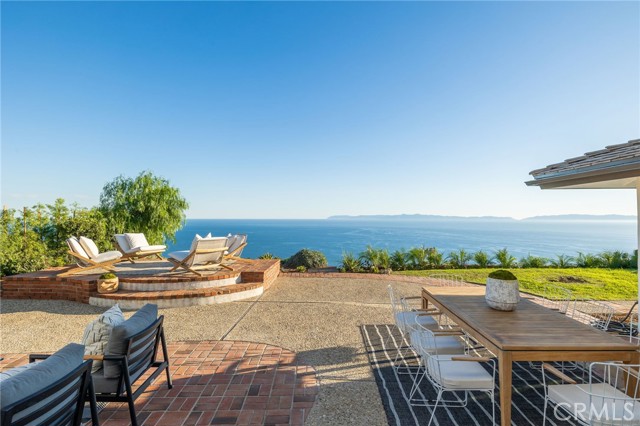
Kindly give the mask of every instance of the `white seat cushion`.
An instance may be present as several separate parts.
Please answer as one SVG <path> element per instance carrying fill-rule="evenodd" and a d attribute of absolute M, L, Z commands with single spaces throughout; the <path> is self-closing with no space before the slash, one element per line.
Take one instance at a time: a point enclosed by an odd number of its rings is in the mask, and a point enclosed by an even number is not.
<path fill-rule="evenodd" d="M 109 251 L 100 254 L 92 259 L 94 261 L 99 263 L 106 262 L 119 259 L 122 257 L 122 253 L 118 251 Z"/>
<path fill-rule="evenodd" d="M 86 237 L 82 236 L 78 239 L 78 240 L 80 244 L 84 249 L 91 259 L 93 259 L 97 257 L 100 253 L 98 248 L 94 241 Z"/>
<path fill-rule="evenodd" d="M 438 355 L 428 357 L 427 362 L 427 366 L 429 374 L 434 380 L 446 389 L 490 390 L 494 388 L 493 378 L 491 374 L 485 370 L 479 362 L 469 361 L 451 361 L 452 355 Z"/>
<path fill-rule="evenodd" d="M 128 243 L 129 247 L 134 247 L 149 246 L 149 244 L 144 234 L 142 233 L 125 233 L 124 235 Z"/>
<path fill-rule="evenodd" d="M 135 247 L 127 251 L 127 253 L 144 252 L 154 252 L 167 250 L 165 245 L 150 245 L 152 246 L 147 246 Z"/>
<path fill-rule="evenodd" d="M 437 353 L 441 355 L 447 354 L 454 355 L 459 355 L 464 354 L 464 347 L 460 338 L 453 336 L 439 336 L 435 335 L 435 344 L 437 347 Z M 422 356 L 427 355 L 423 352 L 435 353 L 436 349 L 434 346 L 434 339 L 428 336 L 428 334 L 423 331 L 414 331 L 409 334 L 409 340 L 413 348 Z"/>
<path fill-rule="evenodd" d="M 640 425 L 640 401 L 632 399 L 619 390 L 606 383 L 593 383 L 592 385 L 586 384 L 572 385 L 568 384 L 560 385 L 548 385 L 548 398 L 556 404 L 561 404 L 573 414 L 576 410 L 586 406 L 588 411 L 583 411 L 584 419 L 589 419 L 589 406 L 593 404 L 591 424 L 596 425 Z M 591 400 L 588 392 L 593 394 Z M 606 395 L 605 398 L 596 395 Z"/>
<path fill-rule="evenodd" d="M 395 314 L 395 319 L 396 323 L 403 333 L 407 334 L 413 331 L 418 331 L 420 328 L 417 322 L 426 328 L 434 330 L 439 329 L 439 325 L 433 316 L 429 315 L 419 315 L 420 311 L 412 311 L 406 312 L 399 312 Z"/>
<path fill-rule="evenodd" d="M 189 255 L 190 251 L 188 250 L 184 250 L 182 251 L 178 251 L 169 253 L 168 257 L 178 261 L 182 261 L 184 259 Z"/>

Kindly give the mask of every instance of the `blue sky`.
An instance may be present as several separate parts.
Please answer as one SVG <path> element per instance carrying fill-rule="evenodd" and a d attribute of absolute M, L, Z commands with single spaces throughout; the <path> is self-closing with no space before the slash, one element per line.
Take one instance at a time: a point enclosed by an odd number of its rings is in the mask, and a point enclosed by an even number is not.
<path fill-rule="evenodd" d="M 640 5 L 636 2 L 307 3 L 123 2 L 2 2 L 2 92 L 1 203 L 16 208 L 61 197 L 88 206 L 96 204 L 103 185 L 118 175 L 132 176 L 149 169 L 179 187 L 190 203 L 189 218 L 319 218 L 337 214 L 388 214 L 407 213 L 516 216 L 571 213 L 635 213 L 634 191 L 543 191 L 523 185 L 531 170 L 613 144 L 640 137 Z"/>

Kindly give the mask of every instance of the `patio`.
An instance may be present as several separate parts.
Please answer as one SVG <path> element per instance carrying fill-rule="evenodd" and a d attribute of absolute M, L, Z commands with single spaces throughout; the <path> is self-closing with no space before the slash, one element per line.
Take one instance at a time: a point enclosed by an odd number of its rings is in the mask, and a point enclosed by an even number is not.
<path fill-rule="evenodd" d="M 370 344 L 363 338 L 374 327 L 392 323 L 387 286 L 391 281 L 402 295 L 418 296 L 427 279 L 395 276 L 361 276 L 356 279 L 336 275 L 317 278 L 284 275 L 278 278 L 269 291 L 260 297 L 219 305 L 161 309 L 170 348 L 175 388 L 171 392 L 161 386 L 160 378 L 138 404 L 146 419 L 145 424 L 221 424 L 268 424 L 267 416 L 289 416 L 287 421 L 282 417 L 268 417 L 286 424 L 296 424 L 301 415 L 309 425 L 384 425 L 388 424 L 389 408 L 380 397 L 379 377 L 380 367 L 375 365 Z M 105 308 L 65 301 L 37 300 L 3 300 L 0 318 L 4 332 L 0 341 L 0 353 L 6 354 L 0 368 L 26 362 L 25 353 L 52 352 L 67 343 L 80 340 L 85 325 Z M 298 383 L 294 389 L 303 392 L 276 396 L 287 400 L 271 398 L 252 400 L 260 367 L 277 374 L 282 373 Z M 128 424 L 125 408 L 112 403 L 101 415 L 105 425 Z M 177 392 L 179 386 L 192 386 L 197 380 L 197 395 Z M 540 386 L 538 379 L 530 375 L 534 387 Z M 268 389 L 283 392 L 274 385 Z M 225 395 L 212 395 L 225 389 Z M 538 399 L 539 390 L 530 395 Z M 457 420 L 455 409 L 449 413 Z"/>

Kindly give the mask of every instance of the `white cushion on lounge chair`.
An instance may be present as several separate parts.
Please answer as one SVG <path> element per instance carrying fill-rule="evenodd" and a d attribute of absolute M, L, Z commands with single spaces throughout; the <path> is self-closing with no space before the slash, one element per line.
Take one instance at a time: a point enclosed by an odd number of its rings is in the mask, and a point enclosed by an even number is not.
<path fill-rule="evenodd" d="M 97 246 L 94 241 L 86 237 L 82 236 L 81 235 L 79 239 L 78 240 L 80 244 L 91 259 L 93 259 L 98 256 L 100 252 Z"/>
<path fill-rule="evenodd" d="M 593 425 L 598 425 L 602 424 L 611 425 L 638 425 L 640 420 L 640 402 L 629 397 L 619 390 L 606 383 L 583 384 L 573 385 L 568 384 L 560 385 L 548 385 L 548 391 L 549 399 L 556 404 L 561 404 L 572 413 L 576 412 L 577 407 L 591 407 L 590 402 L 593 404 L 593 413 L 608 413 L 610 417 L 602 416 L 601 421 L 596 417 L 591 420 Z M 591 401 L 588 392 L 594 394 Z M 588 418 L 588 409 L 584 414 L 585 418 Z M 596 395 L 606 395 L 605 399 Z"/>
<path fill-rule="evenodd" d="M 109 251 L 107 252 L 101 253 L 97 256 L 93 257 L 92 260 L 98 263 L 100 263 L 118 259 L 122 257 L 122 253 L 118 251 Z"/>
<path fill-rule="evenodd" d="M 177 251 L 169 253 L 169 257 L 177 260 L 180 261 L 181 261 L 188 256 L 187 255 L 191 252 L 188 250 L 184 250 L 180 251 Z"/>
<path fill-rule="evenodd" d="M 454 336 L 435 336 L 438 355 L 460 355 L 464 354 L 464 348 L 460 339 Z M 419 352 L 432 348 L 434 351 L 437 349 L 432 347 L 433 339 L 428 337 L 425 332 L 417 331 L 409 333 L 409 341 L 411 342 L 411 346 Z"/>
<path fill-rule="evenodd" d="M 438 355 L 436 356 L 430 356 L 427 361 L 427 367 L 431 377 L 448 389 L 493 389 L 494 385 L 492 376 L 479 362 L 469 361 L 450 361 L 453 355 Z"/>
<path fill-rule="evenodd" d="M 197 234 L 194 236 L 194 240 L 193 238 L 190 249 L 191 251 L 195 249 L 196 246 L 198 241 L 204 238 Z"/>
<path fill-rule="evenodd" d="M 167 250 L 165 245 L 150 245 L 152 246 L 147 246 L 135 247 L 126 252 L 128 253 L 141 252 L 154 252 Z"/>
<path fill-rule="evenodd" d="M 77 237 L 71 237 L 67 239 L 67 243 L 72 251 L 79 255 L 88 259 L 90 257 L 83 248 L 79 242 L 76 238 Z"/>
<path fill-rule="evenodd" d="M 128 243 L 129 247 L 133 248 L 134 247 L 149 246 L 149 244 L 144 234 L 142 233 L 125 233 L 124 235 Z"/>
<path fill-rule="evenodd" d="M 115 234 L 115 238 L 117 243 L 122 251 L 126 253 L 130 252 L 131 251 L 131 247 L 130 247 L 127 239 L 124 234 Z"/>

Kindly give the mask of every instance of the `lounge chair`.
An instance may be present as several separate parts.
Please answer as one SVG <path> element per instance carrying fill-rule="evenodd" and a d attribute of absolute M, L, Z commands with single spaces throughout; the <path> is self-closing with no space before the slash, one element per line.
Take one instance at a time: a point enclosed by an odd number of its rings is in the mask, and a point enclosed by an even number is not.
<path fill-rule="evenodd" d="M 115 271 L 114 264 L 120 261 L 122 254 L 117 251 L 108 251 L 101 254 L 95 243 L 90 239 L 82 236 L 78 239 L 74 237 L 70 237 L 66 241 L 69 248 L 68 254 L 74 257 L 78 266 L 70 269 L 58 274 L 58 276 L 62 277 L 96 269 L 104 269 L 110 271 Z"/>
<path fill-rule="evenodd" d="M 170 271 L 171 273 L 179 268 L 182 268 L 199 276 L 203 274 L 195 270 L 196 267 L 204 267 L 219 266 L 232 271 L 233 269 L 223 264 L 224 254 L 228 249 L 226 237 L 200 238 L 197 235 L 192 244 L 191 250 L 178 251 L 170 253 L 167 260 L 175 265 Z"/>
<path fill-rule="evenodd" d="M 166 249 L 166 245 L 150 245 L 146 239 L 145 235 L 141 233 L 126 233 L 124 234 L 115 234 L 114 238 L 116 242 L 118 250 L 122 253 L 123 260 L 128 260 L 132 263 L 135 263 L 134 259 L 141 259 L 155 256 L 161 260 L 163 259 L 161 255 Z"/>
<path fill-rule="evenodd" d="M 227 243 L 228 248 L 225 253 L 223 259 L 224 265 L 228 267 L 228 264 L 235 262 L 233 261 L 238 261 L 242 262 L 247 260 L 241 257 L 242 252 L 247 244 L 247 234 L 238 234 L 236 235 L 230 235 L 227 239 Z"/>

